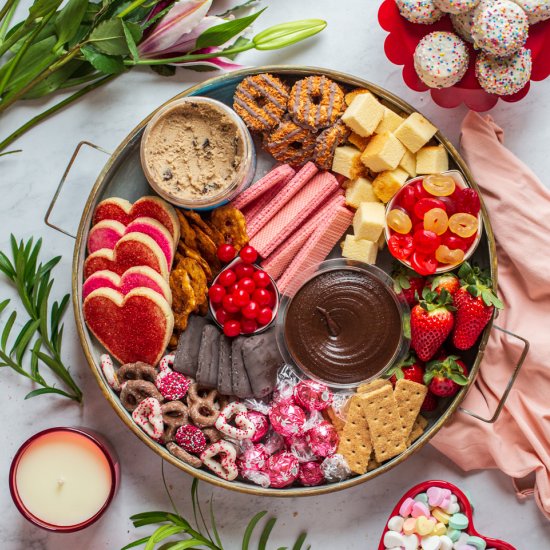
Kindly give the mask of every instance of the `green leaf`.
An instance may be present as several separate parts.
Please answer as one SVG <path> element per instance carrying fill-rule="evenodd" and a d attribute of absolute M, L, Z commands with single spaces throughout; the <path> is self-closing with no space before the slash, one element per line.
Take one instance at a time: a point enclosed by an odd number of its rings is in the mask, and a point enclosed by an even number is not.
<path fill-rule="evenodd" d="M 293 547 L 292 550 L 301 550 L 302 547 L 306 539 L 307 535 L 307 533 L 301 533 L 298 538 Z"/>
<path fill-rule="evenodd" d="M 29 9 L 29 14 L 30 18 L 35 19 L 40 18 L 46 16 L 57 9 L 61 3 L 62 0 L 35 0 L 33 4 Z"/>
<path fill-rule="evenodd" d="M 238 55 L 238 52 L 236 53 L 226 55 L 224 52 L 230 50 L 228 49 L 240 48 L 246 45 L 251 44 L 251 39 L 246 38 L 242 36 L 239 36 L 236 41 L 227 48 L 219 54 L 230 59 L 235 60 Z"/>
<path fill-rule="evenodd" d="M 124 34 L 131 57 L 135 60 L 139 59 L 139 55 L 136 43 L 136 39 L 132 33 L 131 29 L 131 25 L 137 28 L 141 36 L 141 31 L 138 26 L 134 23 L 128 23 L 122 20 L 121 21 L 124 33 Z"/>
<path fill-rule="evenodd" d="M 88 0 L 68 0 L 67 4 L 66 4 L 56 17 L 55 24 L 55 28 L 57 36 L 57 40 L 56 47 L 60 47 L 72 39 L 76 34 L 87 10 L 88 4 Z"/>
<path fill-rule="evenodd" d="M 464 374 L 454 373 L 454 372 L 450 374 L 449 378 L 457 384 L 461 386 L 467 385 L 468 381 L 468 378 L 463 375 Z"/>
<path fill-rule="evenodd" d="M 31 90 L 24 95 L 24 99 L 36 99 L 53 93 L 65 84 L 77 69 L 84 64 L 82 61 L 77 60 L 73 60 L 60 68 L 31 89 Z"/>
<path fill-rule="evenodd" d="M 0 344 L 1 349 L 5 351 L 7 343 L 10 333 L 17 316 L 17 312 L 13 311 L 7 321 L 2 333 Z"/>
<path fill-rule="evenodd" d="M 97 49 L 103 53 L 110 55 L 126 55 L 130 53 L 121 18 L 112 18 L 100 24 L 91 32 L 88 41 L 94 44 Z M 133 23 L 127 23 L 128 30 L 135 42 L 139 41 L 141 37 L 141 31 L 138 24 Z"/>
<path fill-rule="evenodd" d="M 196 45 L 196 49 L 201 49 L 209 47 L 216 47 L 224 44 L 243 31 L 255 21 L 267 8 L 265 8 L 257 12 L 239 19 L 235 19 L 207 29 L 197 38 Z"/>
<path fill-rule="evenodd" d="M 42 339 L 38 338 L 35 343 L 31 351 L 30 371 L 33 379 L 38 380 L 43 380 L 39 373 L 38 364 L 38 356 L 37 354 L 41 347 L 42 343 Z"/>
<path fill-rule="evenodd" d="M 197 544 L 202 546 L 204 544 L 201 540 L 194 538 L 183 541 L 179 541 L 165 545 L 158 549 L 165 548 L 171 550 L 186 550 L 195 547 Z"/>
<path fill-rule="evenodd" d="M 45 275 L 50 273 L 53 268 L 58 264 L 61 259 L 61 256 L 57 256 L 50 260 L 45 264 L 38 269 L 37 272 L 37 278 L 41 278 Z"/>
<path fill-rule="evenodd" d="M 27 394 L 24 398 L 26 400 L 31 398 L 37 396 L 45 394 L 55 394 L 60 395 L 71 398 L 70 394 L 64 391 L 54 387 L 46 387 L 44 388 L 36 389 Z"/>
<path fill-rule="evenodd" d="M 310 19 L 291 22 L 273 26 L 261 32 L 253 37 L 252 41 L 258 50 L 271 50 L 283 48 L 303 40 L 316 34 L 325 29 L 327 25 L 326 21 L 318 19 Z"/>
<path fill-rule="evenodd" d="M 249 545 L 251 537 L 255 528 L 257 524 L 267 513 L 267 511 L 261 511 L 254 516 L 250 521 L 245 530 L 243 538 L 242 546 L 242 550 L 249 550 Z"/>
<path fill-rule="evenodd" d="M 217 524 L 215 518 L 213 506 L 213 496 L 210 500 L 210 506 L 209 504 L 210 512 L 210 521 L 212 528 L 213 533 L 215 542 L 216 543 L 218 547 L 223 548 L 222 542 L 217 528 Z"/>
<path fill-rule="evenodd" d="M 276 522 L 276 518 L 270 518 L 266 523 L 260 537 L 258 546 L 258 550 L 266 550 L 266 546 L 270 535 Z"/>
<path fill-rule="evenodd" d="M 81 48 L 81 51 L 85 59 L 97 70 L 104 74 L 118 74 L 124 72 L 126 68 L 121 57 L 112 56 L 101 53 L 91 46 L 87 45 Z"/>
<path fill-rule="evenodd" d="M 15 355 L 17 363 L 21 363 L 24 354 L 32 338 L 36 332 L 39 326 L 40 322 L 39 320 L 29 320 L 19 334 L 11 352 L 10 355 L 15 351 Z"/>
<path fill-rule="evenodd" d="M 10 302 L 10 299 L 4 299 L 0 304 L 0 312 L 1 314 Z"/>
<path fill-rule="evenodd" d="M 161 76 L 168 77 L 174 76 L 176 72 L 176 68 L 175 66 L 167 65 L 152 65 L 151 64 L 150 69 Z"/>
<path fill-rule="evenodd" d="M 155 544 L 172 536 L 180 533 L 185 531 L 183 527 L 178 525 L 166 525 L 160 527 L 155 531 L 151 537 L 149 542 L 146 547 L 147 549 L 152 542 L 151 548 L 154 548 Z"/>
<path fill-rule="evenodd" d="M 0 271 L 4 273 L 8 278 L 13 280 L 15 276 L 15 269 L 8 257 L 2 252 L 0 252 Z"/>
<path fill-rule="evenodd" d="M 130 543 L 122 548 L 121 550 L 128 550 L 135 547 L 140 546 L 148 542 L 150 537 L 144 537 L 142 538 L 137 540 Z"/>

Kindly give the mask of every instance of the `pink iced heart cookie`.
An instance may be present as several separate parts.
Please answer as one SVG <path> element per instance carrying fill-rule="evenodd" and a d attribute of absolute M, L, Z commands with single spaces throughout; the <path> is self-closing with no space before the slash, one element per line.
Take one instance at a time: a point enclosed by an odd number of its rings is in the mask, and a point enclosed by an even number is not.
<path fill-rule="evenodd" d="M 125 199 L 114 197 L 103 200 L 97 206 L 95 210 L 92 223 L 94 225 L 103 220 L 113 220 L 119 222 L 125 226 L 137 218 L 143 217 L 152 218 L 161 223 L 169 232 L 174 242 L 177 243 L 179 239 L 180 229 L 178 218 L 174 208 L 165 201 L 159 197 L 153 196 L 144 196 L 139 199 L 133 204 Z"/>
<path fill-rule="evenodd" d="M 156 398 L 150 397 L 145 399 L 140 403 L 138 405 L 132 414 L 134 420 L 142 429 L 149 436 L 157 441 L 161 439 L 164 431 L 164 425 L 160 402 Z"/>
<path fill-rule="evenodd" d="M 220 440 L 206 448 L 201 454 L 200 457 L 204 465 L 214 472 L 219 477 L 228 481 L 232 481 L 238 476 L 238 469 L 236 463 L 236 448 L 230 443 L 224 440 Z"/>
<path fill-rule="evenodd" d="M 255 425 L 247 415 L 247 409 L 243 404 L 236 402 L 232 402 L 225 407 L 219 414 L 214 426 L 222 433 L 233 439 L 239 440 L 250 439 L 254 436 L 255 430 Z M 235 427 L 229 423 L 234 419 Z"/>
<path fill-rule="evenodd" d="M 119 292 L 124 295 L 128 294 L 133 289 L 142 287 L 149 288 L 158 293 L 170 304 L 172 303 L 172 294 L 169 285 L 161 275 L 148 266 L 136 266 L 128 269 L 120 276 L 113 272 L 108 270 L 97 271 L 88 277 L 83 284 L 82 289 L 82 298 L 84 301 L 90 293 L 99 288 L 110 288 Z"/>

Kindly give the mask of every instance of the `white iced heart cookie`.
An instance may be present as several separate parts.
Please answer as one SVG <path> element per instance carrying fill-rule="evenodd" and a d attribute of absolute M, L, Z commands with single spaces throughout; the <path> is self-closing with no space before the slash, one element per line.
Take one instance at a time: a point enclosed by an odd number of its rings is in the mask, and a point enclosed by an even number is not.
<path fill-rule="evenodd" d="M 221 478 L 227 481 L 232 481 L 237 477 L 238 473 L 236 462 L 236 448 L 230 443 L 224 440 L 220 440 L 206 448 L 201 454 L 200 458 L 205 466 L 211 470 Z M 219 461 L 215 459 L 219 457 Z"/>
<path fill-rule="evenodd" d="M 225 407 L 220 413 L 215 423 L 215 427 L 222 433 L 233 439 L 239 440 L 250 439 L 254 436 L 255 430 L 255 424 L 246 416 L 247 409 L 243 404 L 236 402 L 232 402 Z M 235 426 L 231 425 L 230 422 L 233 418 Z"/>
<path fill-rule="evenodd" d="M 164 429 L 164 425 L 160 402 L 156 398 L 150 397 L 140 402 L 134 411 L 133 410 L 132 416 L 134 420 L 142 429 L 146 433 L 152 438 L 156 440 L 160 440 L 163 434 Z"/>

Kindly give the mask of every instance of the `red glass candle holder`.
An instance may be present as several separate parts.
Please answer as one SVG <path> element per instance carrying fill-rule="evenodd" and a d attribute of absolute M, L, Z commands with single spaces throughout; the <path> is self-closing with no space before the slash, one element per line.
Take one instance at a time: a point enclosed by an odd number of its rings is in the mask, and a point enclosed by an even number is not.
<path fill-rule="evenodd" d="M 10 467 L 9 480 L 10 492 L 14 503 L 23 517 L 33 524 L 48 531 L 67 533 L 78 531 L 90 526 L 101 518 L 111 503 L 118 489 L 120 481 L 120 465 L 115 450 L 103 436 L 88 428 L 72 427 L 55 427 L 38 432 L 22 444 L 14 457 Z M 87 444 L 92 443 L 95 448 L 106 460 L 108 466 L 111 482 L 109 492 L 103 505 L 90 517 L 78 523 L 70 525 L 58 525 L 49 522 L 32 513 L 25 504 L 18 489 L 17 476 L 18 469 L 23 458 L 33 445 L 46 436 L 66 433 L 74 434 L 85 439 Z"/>

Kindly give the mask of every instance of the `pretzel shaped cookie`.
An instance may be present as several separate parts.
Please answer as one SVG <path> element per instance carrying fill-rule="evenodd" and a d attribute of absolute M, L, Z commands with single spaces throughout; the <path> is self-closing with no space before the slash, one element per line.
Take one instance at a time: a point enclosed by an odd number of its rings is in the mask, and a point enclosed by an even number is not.
<path fill-rule="evenodd" d="M 160 402 L 165 400 L 154 384 L 145 380 L 129 380 L 122 388 L 120 395 L 120 400 L 122 404 L 129 412 L 133 412 L 139 404 L 144 400 L 151 397 L 156 399 Z"/>
<path fill-rule="evenodd" d="M 193 382 L 189 387 L 187 394 L 187 402 L 189 406 L 189 415 L 193 422 L 197 427 L 204 428 L 214 426 L 219 414 L 220 404 L 218 391 L 214 389 L 209 390 L 201 389 L 197 383 Z"/>
<path fill-rule="evenodd" d="M 111 357 L 107 354 L 100 355 L 100 365 L 103 373 L 106 379 L 108 384 L 114 391 L 119 392 L 121 388 Z"/>
<path fill-rule="evenodd" d="M 168 442 L 166 446 L 167 449 L 171 454 L 185 463 L 196 468 L 200 468 L 202 466 L 202 462 L 200 458 L 193 455 L 187 452 L 174 442 Z"/>
<path fill-rule="evenodd" d="M 206 448 L 202 453 L 200 457 L 204 465 L 212 471 L 219 477 L 227 481 L 232 481 L 237 477 L 238 473 L 236 462 L 236 448 L 230 443 L 224 440 L 220 440 Z M 215 459 L 219 457 L 219 461 Z"/>
<path fill-rule="evenodd" d="M 160 374 L 164 373 L 165 372 L 171 372 L 174 363 L 175 355 L 176 354 L 172 353 L 167 355 L 162 358 L 159 364 L 159 368 Z"/>
<path fill-rule="evenodd" d="M 144 362 L 137 362 L 135 363 L 128 363 L 121 366 L 117 372 L 117 376 L 121 384 L 121 385 L 131 380 L 145 380 L 154 384 L 158 374 L 156 368 Z"/>
<path fill-rule="evenodd" d="M 151 397 L 142 401 L 133 412 L 132 416 L 134 420 L 142 429 L 146 433 L 154 440 L 159 441 L 163 435 L 164 427 L 163 417 L 160 403 L 156 398 Z"/>
<path fill-rule="evenodd" d="M 164 426 L 163 441 L 166 443 L 173 441 L 178 428 L 189 423 L 189 414 L 188 407 L 180 401 L 169 401 L 171 402 L 165 403 L 161 406 L 161 410 Z"/>
<path fill-rule="evenodd" d="M 256 429 L 254 423 L 247 417 L 247 408 L 241 403 L 235 401 L 227 405 L 219 414 L 214 426 L 223 434 L 233 439 L 239 440 L 250 439 L 253 437 Z M 235 427 L 229 423 L 234 418 Z"/>

